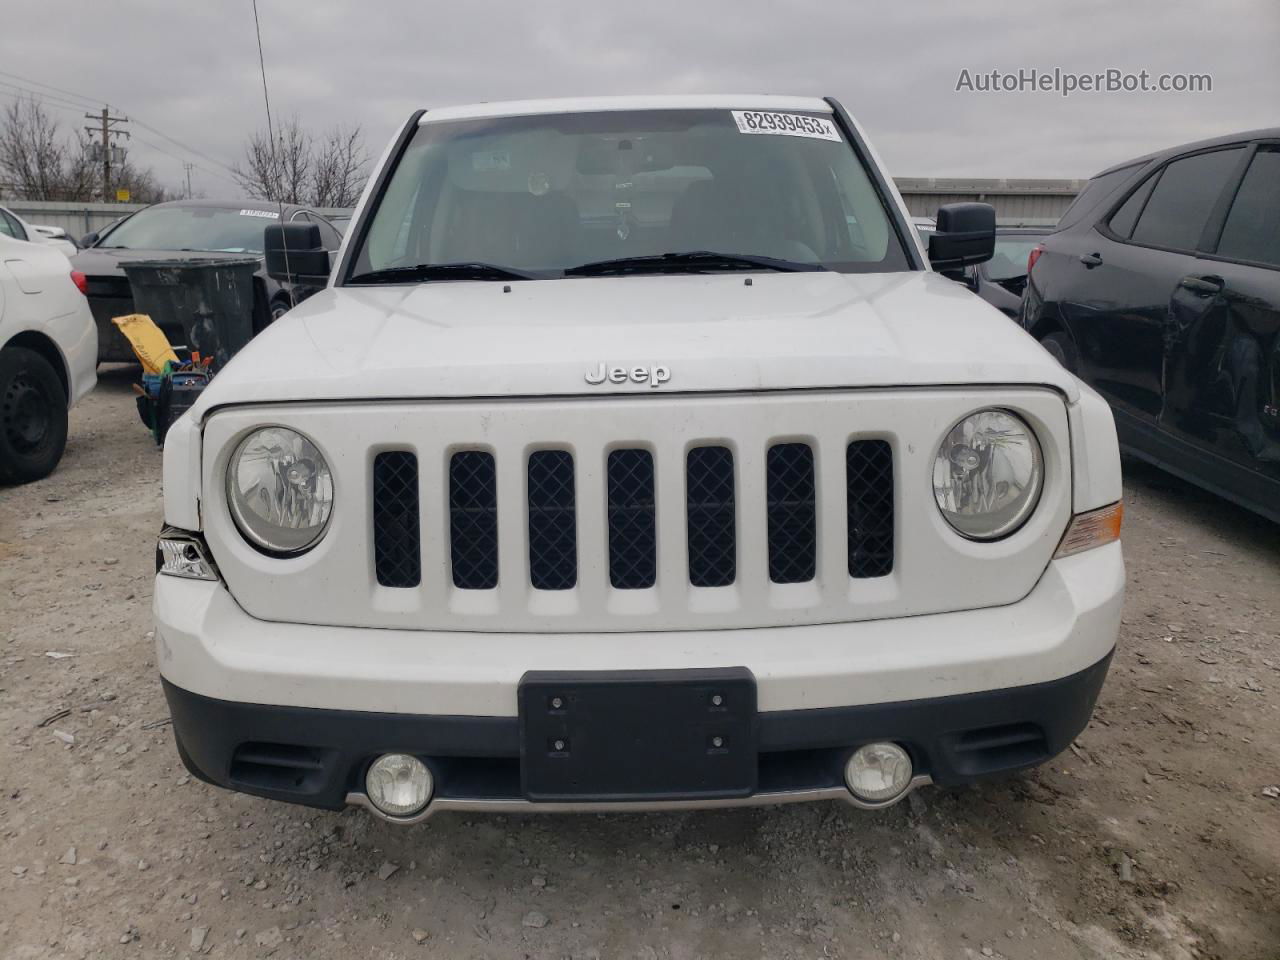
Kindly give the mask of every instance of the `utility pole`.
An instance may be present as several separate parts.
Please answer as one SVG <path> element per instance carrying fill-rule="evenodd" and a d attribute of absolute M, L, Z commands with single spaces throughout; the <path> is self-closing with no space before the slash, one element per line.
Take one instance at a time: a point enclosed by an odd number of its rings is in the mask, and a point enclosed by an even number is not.
<path fill-rule="evenodd" d="M 184 162 L 183 164 L 186 176 L 186 195 L 189 200 L 192 196 L 191 174 L 194 164 L 190 162 Z"/>
<path fill-rule="evenodd" d="M 111 162 L 112 136 L 130 137 L 130 132 L 115 128 L 114 124 L 128 122 L 126 117 L 112 117 L 108 109 L 105 105 L 100 114 L 85 114 L 85 118 L 99 121 L 99 127 L 84 127 L 91 137 L 97 134 L 101 139 L 101 153 L 103 172 L 103 202 L 111 202 Z"/>

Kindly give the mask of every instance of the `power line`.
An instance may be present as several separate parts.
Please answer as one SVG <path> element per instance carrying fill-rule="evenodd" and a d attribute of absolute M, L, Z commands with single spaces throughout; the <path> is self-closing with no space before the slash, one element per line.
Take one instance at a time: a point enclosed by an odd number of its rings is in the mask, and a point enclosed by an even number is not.
<path fill-rule="evenodd" d="M 190 163 L 191 167 L 234 186 L 240 187 L 233 168 L 188 147 L 132 116 L 130 122 L 162 137 L 187 152 L 188 156 L 181 156 L 147 138 L 134 135 L 132 139 L 164 156 L 185 166 L 191 155 L 207 160 L 212 166 L 199 163 Z M 80 114 L 84 107 L 59 97 L 0 79 L 0 96 L 19 102 L 25 99 L 31 99 L 45 106 L 70 113 Z M 13 75 L 0 71 L 5 76 Z"/>
<path fill-rule="evenodd" d="M 74 102 L 70 100 L 40 91 L 31 89 L 8 81 L 0 80 L 0 87 L 7 87 L 23 95 L 39 100 L 48 104 L 79 111 L 87 109 L 87 105 Z"/>
<path fill-rule="evenodd" d="M 29 89 L 1 79 L 0 83 L 46 99 L 51 98 L 79 109 L 85 109 L 88 104 L 96 108 L 107 105 L 105 100 L 97 99 L 6 71 L 0 71 L 0 76 L 4 76 L 49 89 L 83 102 L 79 103 L 39 91 Z M 235 169 L 230 165 L 173 137 L 161 130 L 140 119 L 134 113 L 131 117 L 131 122 L 174 145 L 187 154 L 200 158 L 233 174 Z"/>
<path fill-rule="evenodd" d="M 5 76 L 54 91 L 85 102 L 89 105 L 95 106 L 107 106 L 106 102 L 98 98 L 92 98 L 30 78 L 0 70 L 0 75 Z"/>
<path fill-rule="evenodd" d="M 30 98 L 30 94 L 12 92 L 0 89 L 0 97 L 8 98 L 15 102 L 19 103 Z M 60 104 L 41 101 L 45 105 L 56 109 L 79 114 L 83 108 L 75 108 L 64 106 Z"/>
<path fill-rule="evenodd" d="M 147 146 L 161 154 L 184 165 L 188 165 L 209 175 L 220 179 L 228 183 L 239 186 L 238 181 L 232 176 L 198 163 L 191 162 L 184 156 L 174 153 L 154 142 L 138 136 L 135 133 L 134 140 Z"/>
<path fill-rule="evenodd" d="M 167 141 L 190 155 L 197 157 L 222 168 L 230 173 L 235 173 L 234 167 L 220 160 L 187 145 L 139 119 L 135 116 L 132 122 Z"/>

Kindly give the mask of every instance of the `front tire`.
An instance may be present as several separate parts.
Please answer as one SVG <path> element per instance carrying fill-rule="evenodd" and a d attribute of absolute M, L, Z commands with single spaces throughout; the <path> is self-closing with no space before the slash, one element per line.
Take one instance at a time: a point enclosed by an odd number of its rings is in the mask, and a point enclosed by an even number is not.
<path fill-rule="evenodd" d="M 0 351 L 0 484 L 21 484 L 44 478 L 54 471 L 64 452 L 68 429 L 67 399 L 61 381 L 51 364 L 40 354 L 22 347 L 11 347 Z"/>
<path fill-rule="evenodd" d="M 1078 373 L 1078 354 L 1074 343 L 1064 331 L 1054 331 L 1042 337 L 1039 341 L 1046 351 L 1068 371 L 1074 375 Z"/>

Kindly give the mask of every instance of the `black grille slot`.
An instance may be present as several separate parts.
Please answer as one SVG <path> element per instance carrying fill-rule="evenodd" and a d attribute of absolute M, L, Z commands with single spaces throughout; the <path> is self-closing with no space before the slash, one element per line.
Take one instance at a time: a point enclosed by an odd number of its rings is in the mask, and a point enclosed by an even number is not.
<path fill-rule="evenodd" d="M 703 446 L 689 450 L 686 464 L 688 555 L 690 584 L 701 587 L 718 587 L 733 584 L 736 578 L 736 519 L 734 465 L 733 454 L 728 448 L 720 446 Z"/>
<path fill-rule="evenodd" d="M 607 463 L 610 582 L 615 589 L 642 589 L 652 587 L 656 580 L 656 540 L 654 463 L 651 452 L 640 449 L 621 449 L 610 452 Z"/>
<path fill-rule="evenodd" d="M 333 751 L 297 745 L 261 742 L 247 742 L 239 745 L 233 755 L 230 768 L 230 779 L 235 783 L 262 789 L 303 793 L 315 793 L 323 787 L 328 777 L 327 767 L 332 759 Z"/>
<path fill-rule="evenodd" d="M 492 589 L 498 584 L 497 495 L 495 461 L 492 454 L 480 451 L 461 451 L 451 455 L 449 473 L 450 546 L 453 584 L 460 589 Z"/>
<path fill-rule="evenodd" d="M 777 583 L 797 583 L 812 580 L 816 572 L 816 488 L 812 447 L 803 443 L 783 443 L 770 447 L 767 456 L 767 510 L 769 569 L 770 579 Z"/>
<path fill-rule="evenodd" d="M 421 538 L 419 512 L 418 463 L 416 455 L 407 451 L 390 451 L 376 455 L 373 467 L 373 524 L 375 569 L 377 581 L 382 586 L 406 588 L 417 587 L 421 581 Z"/>
<path fill-rule="evenodd" d="M 575 489 L 573 456 L 568 452 L 560 450 L 543 450 L 529 455 L 528 470 L 529 553 L 531 583 L 536 589 L 561 590 L 574 587 L 577 580 Z"/>
<path fill-rule="evenodd" d="M 889 442 L 882 440 L 862 440 L 849 443 L 846 456 L 847 480 L 848 552 L 849 573 L 852 578 L 869 578 L 887 575 L 892 572 L 894 560 L 894 498 L 893 457 Z"/>
<path fill-rule="evenodd" d="M 1033 722 L 1022 722 L 967 731 L 947 738 L 954 751 L 952 761 L 957 771 L 965 775 L 979 775 L 1042 762 L 1050 757 L 1050 753 L 1044 730 Z"/>

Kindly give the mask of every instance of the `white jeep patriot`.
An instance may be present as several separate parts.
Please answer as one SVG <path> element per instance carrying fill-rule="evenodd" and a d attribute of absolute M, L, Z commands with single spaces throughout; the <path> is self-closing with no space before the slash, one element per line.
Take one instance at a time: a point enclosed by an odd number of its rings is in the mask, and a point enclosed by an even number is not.
<path fill-rule="evenodd" d="M 1110 409 L 1004 316 L 942 273 L 991 256 L 995 214 L 983 203 L 943 206 L 927 252 L 860 129 L 834 100 L 753 96 L 684 96 L 498 103 L 414 113 L 386 151 L 332 265 L 311 224 L 267 229 L 268 269 L 295 280 L 328 276 L 328 287 L 265 331 L 227 366 L 167 437 L 155 607 L 158 659 L 181 757 L 195 776 L 238 791 L 325 808 L 360 805 L 393 822 L 416 822 L 438 810 L 631 810 L 840 798 L 869 809 L 893 803 L 924 783 L 955 784 L 1042 763 L 1064 749 L 1088 721 L 1117 637 L 1123 587 L 1120 468 Z"/>

